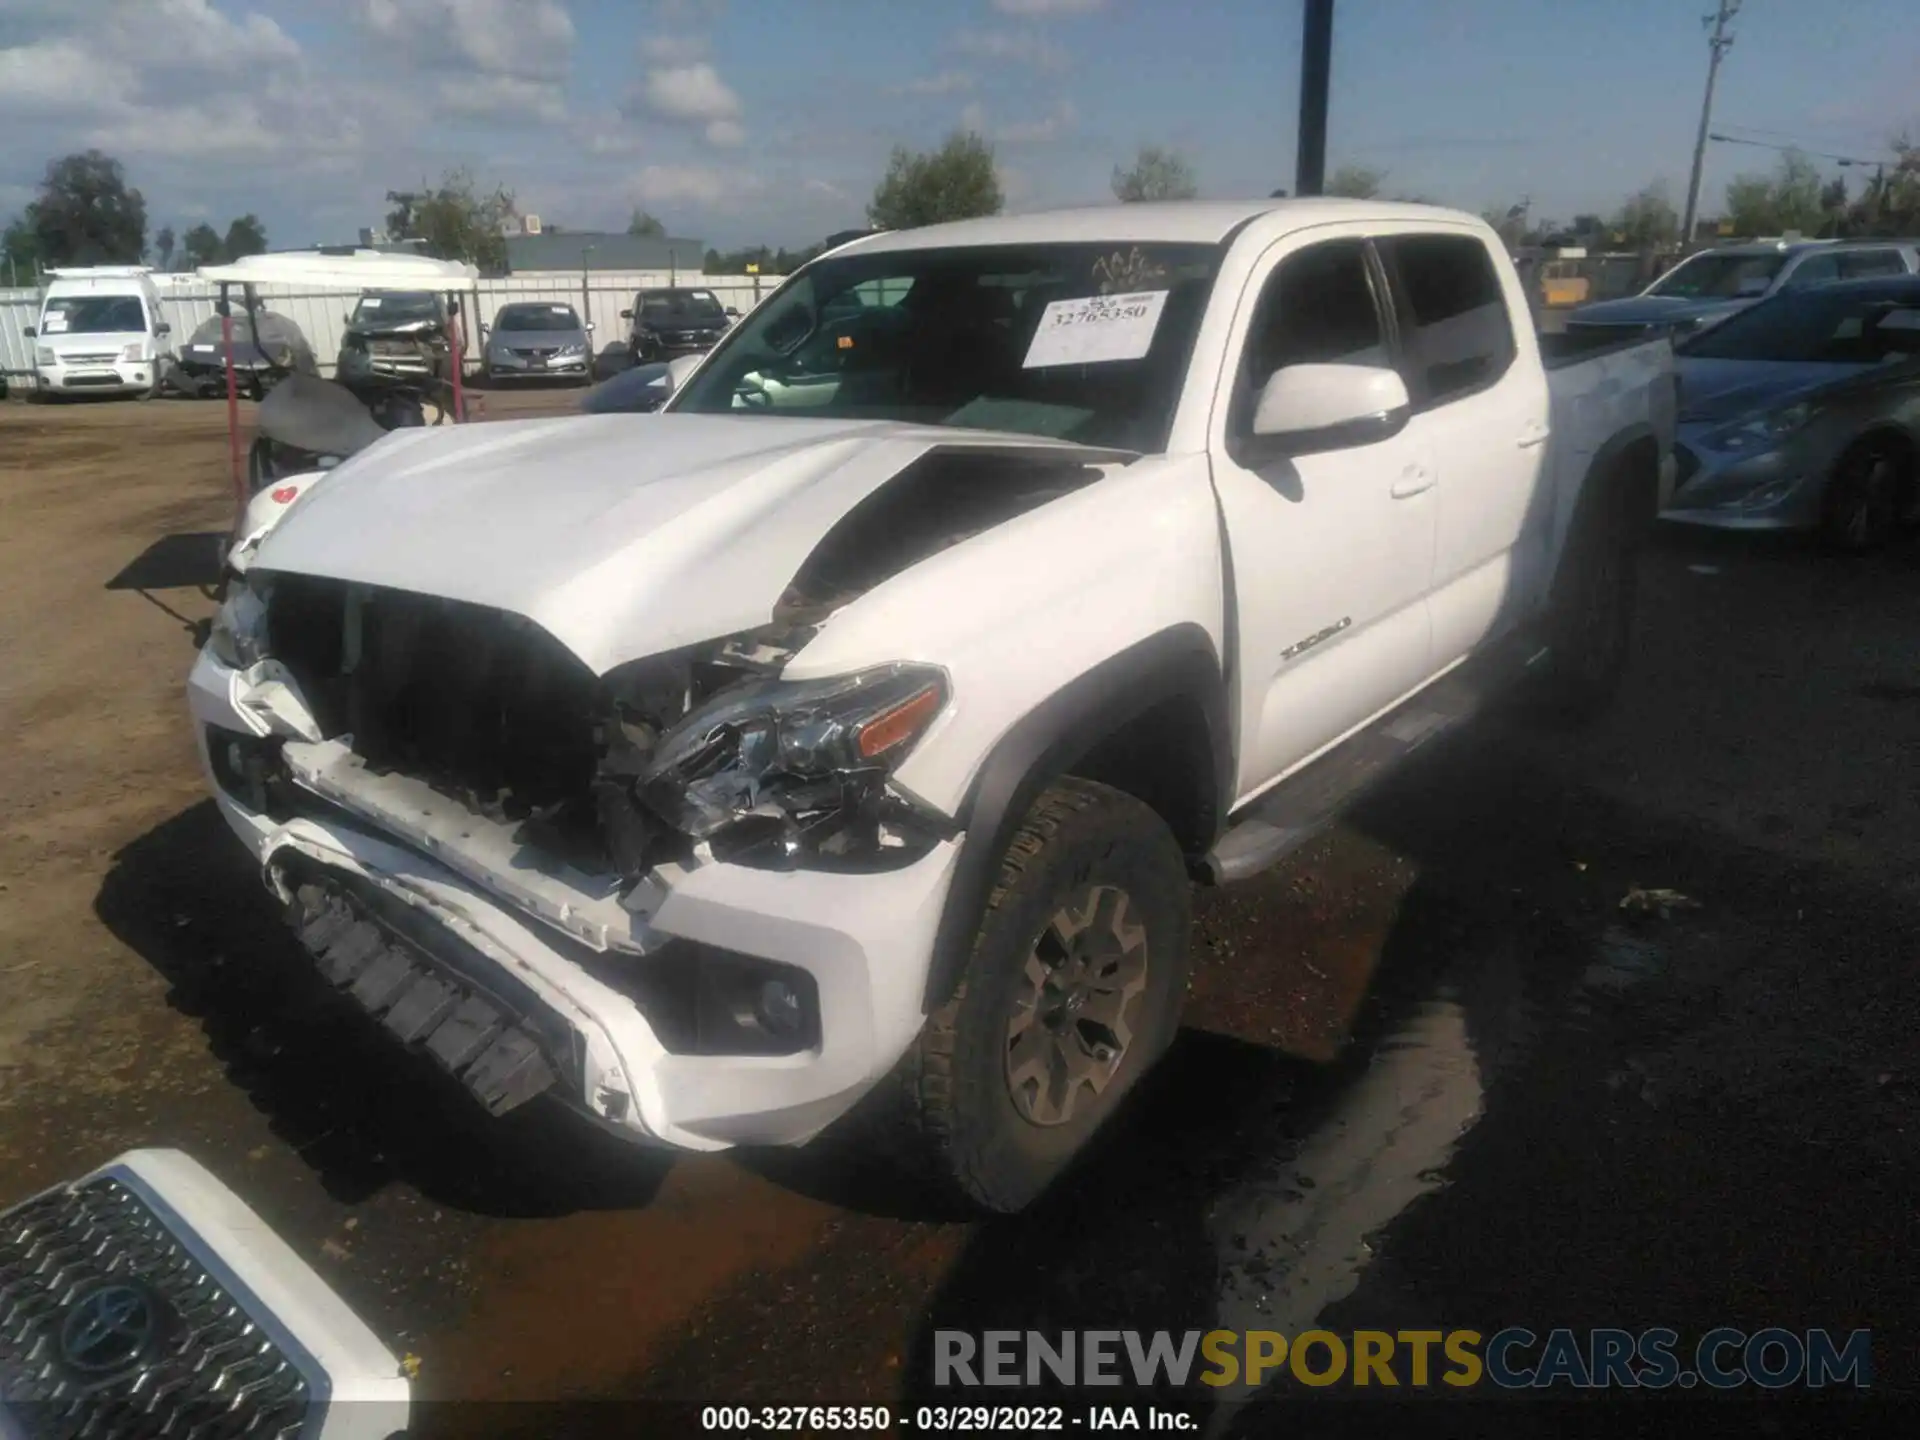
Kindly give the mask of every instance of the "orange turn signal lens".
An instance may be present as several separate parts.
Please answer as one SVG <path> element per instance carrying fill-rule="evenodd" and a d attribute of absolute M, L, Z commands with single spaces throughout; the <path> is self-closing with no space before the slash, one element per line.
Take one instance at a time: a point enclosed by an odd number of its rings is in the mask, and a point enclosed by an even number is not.
<path fill-rule="evenodd" d="M 918 737 L 941 708 L 944 698 L 941 686 L 930 684 L 861 727 L 857 742 L 857 750 L 862 759 L 874 759 Z"/>

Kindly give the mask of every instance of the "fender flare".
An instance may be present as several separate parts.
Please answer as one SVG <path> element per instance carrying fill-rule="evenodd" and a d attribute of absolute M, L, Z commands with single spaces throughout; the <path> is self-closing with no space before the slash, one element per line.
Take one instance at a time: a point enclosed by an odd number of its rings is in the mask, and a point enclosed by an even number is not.
<path fill-rule="evenodd" d="M 970 786 L 957 818 L 964 838 L 936 932 L 923 1001 L 927 1014 L 946 1002 L 958 984 L 1002 859 L 1016 830 L 1043 789 L 1101 741 L 1170 698 L 1185 697 L 1197 701 L 1205 718 L 1212 752 L 1216 817 L 1225 816 L 1235 775 L 1222 664 L 1213 641 L 1199 625 L 1182 622 L 1127 647 L 1061 687 L 1009 729 L 988 754 Z"/>

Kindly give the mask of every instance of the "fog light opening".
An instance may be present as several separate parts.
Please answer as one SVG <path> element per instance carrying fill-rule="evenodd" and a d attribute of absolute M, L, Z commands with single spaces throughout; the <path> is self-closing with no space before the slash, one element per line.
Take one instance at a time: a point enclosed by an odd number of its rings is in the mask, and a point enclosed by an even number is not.
<path fill-rule="evenodd" d="M 758 989 L 755 1012 L 760 1024 L 771 1034 L 784 1039 L 799 1038 L 805 1023 L 805 1009 L 803 1001 L 795 988 L 783 980 L 771 979 L 762 982 Z"/>

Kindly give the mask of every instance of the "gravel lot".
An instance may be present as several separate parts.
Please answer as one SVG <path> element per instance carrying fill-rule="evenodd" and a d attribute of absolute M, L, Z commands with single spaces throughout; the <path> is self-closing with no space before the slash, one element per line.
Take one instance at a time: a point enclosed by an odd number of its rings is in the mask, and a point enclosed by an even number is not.
<path fill-rule="evenodd" d="M 1875 1330 L 1876 1394 L 1920 1387 L 1920 1280 L 1913 1260 L 1919 1168 L 1920 556 L 1912 546 L 1868 562 L 1835 561 L 1798 544 L 1664 537 L 1647 561 L 1639 657 L 1619 707 L 1595 730 L 1556 736 L 1498 718 L 1436 750 L 1324 842 L 1256 882 L 1200 896 L 1201 947 L 1187 1034 L 1111 1140 L 1030 1215 L 981 1225 L 941 1219 L 830 1142 L 800 1153 L 677 1160 L 627 1151 L 553 1110 L 490 1124 L 428 1066 L 392 1049 L 322 992 L 200 789 L 182 700 L 193 623 L 211 613 L 189 562 L 231 519 L 220 404 L 0 405 L 0 1058 L 0 1206 L 139 1144 L 182 1145 L 243 1192 L 398 1350 L 419 1356 L 421 1394 L 461 1402 L 667 1396 L 704 1403 L 902 1403 L 927 1399 L 933 1328 L 1333 1328 L 1773 1325 Z M 494 1405 L 429 1414 L 428 1434 L 531 1433 L 528 1409 Z M 1377 1399 L 1314 1393 L 1320 1430 L 1378 1425 Z M 1662 918 L 1620 908 L 1632 887 L 1670 887 L 1697 903 Z M 1285 1394 L 1218 1418 L 1241 1434 L 1269 1434 Z M 1458 1408 L 1439 1398 L 1395 1426 L 1460 1434 Z M 489 396 L 493 416 L 566 407 L 563 394 Z"/>

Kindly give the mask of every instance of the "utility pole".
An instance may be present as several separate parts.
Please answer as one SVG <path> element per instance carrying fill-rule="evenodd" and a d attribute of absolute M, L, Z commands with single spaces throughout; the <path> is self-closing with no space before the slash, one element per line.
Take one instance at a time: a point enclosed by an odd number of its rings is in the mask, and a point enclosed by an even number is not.
<path fill-rule="evenodd" d="M 1698 132 L 1694 149 L 1681 235 L 1682 246 L 1690 246 L 1694 239 L 1699 192 L 1718 70 L 1726 52 L 1732 47 L 1735 37 L 1727 32 L 1727 27 L 1740 10 L 1741 0 L 1719 0 L 1716 15 L 1703 18 L 1703 23 L 1712 26 L 1709 40 L 1710 60 Z"/>
<path fill-rule="evenodd" d="M 1323 193 L 1325 165 L 1334 0 L 1304 0 L 1295 194 L 1307 197 Z"/>

